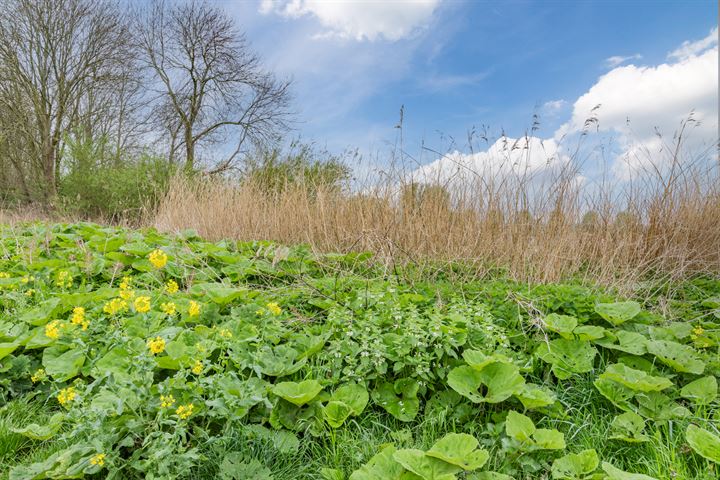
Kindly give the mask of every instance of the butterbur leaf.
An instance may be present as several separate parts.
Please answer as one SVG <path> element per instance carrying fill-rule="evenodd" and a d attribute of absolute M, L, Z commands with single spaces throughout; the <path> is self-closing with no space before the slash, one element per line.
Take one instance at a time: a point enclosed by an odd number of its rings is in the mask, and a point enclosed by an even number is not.
<path fill-rule="evenodd" d="M 605 335 L 606 331 L 603 327 L 592 325 L 583 325 L 575 328 L 573 331 L 574 336 L 581 340 L 595 340 L 603 338 Z"/>
<path fill-rule="evenodd" d="M 713 376 L 707 376 L 689 383 L 680 390 L 680 395 L 684 398 L 688 399 L 699 405 L 706 405 L 711 403 L 718 395 L 718 386 L 716 378 Z"/>
<path fill-rule="evenodd" d="M 85 356 L 84 352 L 78 349 L 71 349 L 63 352 L 59 347 L 51 347 L 44 350 L 42 362 L 47 374 L 51 376 L 56 380 L 60 382 L 66 381 L 76 376 L 83 365 L 85 360 Z"/>
<path fill-rule="evenodd" d="M 323 408 L 323 417 L 331 427 L 336 428 L 340 427 L 344 422 L 353 412 L 351 408 L 345 403 L 338 401 L 330 401 Z"/>
<path fill-rule="evenodd" d="M 595 306 L 595 311 L 604 319 L 616 326 L 626 322 L 630 320 L 640 313 L 641 307 L 639 303 L 632 301 L 626 301 L 628 302 L 604 303 L 600 303 Z"/>
<path fill-rule="evenodd" d="M 359 469 L 355 471 L 350 475 L 349 480 L 399 480 L 405 470 L 402 465 L 395 461 L 393 456 L 397 449 L 392 445 L 388 445 L 377 454 L 371 458 L 368 462 Z"/>
<path fill-rule="evenodd" d="M 320 469 L 320 474 L 324 480 L 344 480 L 345 478 L 344 474 L 341 470 L 337 469 L 329 468 L 325 467 Z"/>
<path fill-rule="evenodd" d="M 506 434 L 511 437 L 521 442 L 528 442 L 536 429 L 532 420 L 528 417 L 514 411 L 509 411 L 505 423 Z"/>
<path fill-rule="evenodd" d="M 625 411 L 630 411 L 632 407 L 631 401 L 637 392 L 634 391 L 614 381 L 604 378 L 599 378 L 594 381 L 594 385 L 599 392 L 616 406 Z"/>
<path fill-rule="evenodd" d="M 426 453 L 426 455 L 439 459 L 468 471 L 477 469 L 481 467 L 487 462 L 489 455 L 486 450 L 477 449 L 479 443 L 475 437 L 467 434 L 460 434 L 452 433 L 445 436 L 434 444 Z"/>
<path fill-rule="evenodd" d="M 611 424 L 611 436 L 608 438 L 634 443 L 639 443 L 649 441 L 649 436 L 642 434 L 645 427 L 645 421 L 639 414 L 632 412 L 626 412 L 615 417 Z"/>
<path fill-rule="evenodd" d="M 256 459 L 246 459 L 243 454 L 236 452 L 231 452 L 225 456 L 220 466 L 220 478 L 223 480 L 272 480 L 273 478 L 271 471 Z"/>
<path fill-rule="evenodd" d="M 701 456 L 720 465 L 720 437 L 714 434 L 709 431 L 691 424 L 686 428 L 686 440 L 692 449 Z"/>
<path fill-rule="evenodd" d="M 543 322 L 545 329 L 559 334 L 564 338 L 569 339 L 573 338 L 573 331 L 578 323 L 576 318 L 571 316 L 563 315 L 553 313 L 546 316 L 543 320 Z"/>
<path fill-rule="evenodd" d="M 656 478 L 641 474 L 631 473 L 626 472 L 615 467 L 611 464 L 607 462 L 602 462 L 602 468 L 607 475 L 607 480 L 657 480 Z"/>
<path fill-rule="evenodd" d="M 638 413 L 646 417 L 659 421 L 663 421 L 680 418 L 685 418 L 690 416 L 690 411 L 683 406 L 675 402 L 669 397 L 659 392 L 647 392 L 638 394 L 636 398 L 638 403 Z"/>
<path fill-rule="evenodd" d="M 527 409 L 533 409 L 551 405 L 557 400 L 554 393 L 548 389 L 534 384 L 526 384 L 518 391 L 514 395 L 522 404 Z"/>
<path fill-rule="evenodd" d="M 654 391 L 661 391 L 674 385 L 669 379 L 650 375 L 644 371 L 631 368 L 623 364 L 612 364 L 607 367 L 605 372 L 599 376 L 601 379 L 605 379 L 613 381 L 633 390 L 645 392 Z"/>
<path fill-rule="evenodd" d="M 537 448 L 551 450 L 561 450 L 565 448 L 566 444 L 563 433 L 554 429 L 544 429 L 536 429 L 533 435 L 533 440 Z"/>
<path fill-rule="evenodd" d="M 555 460 L 551 466 L 552 479 L 561 479 L 574 480 L 590 474 L 596 470 L 599 464 L 597 453 L 594 449 L 590 449 L 574 454 L 569 454 Z"/>
<path fill-rule="evenodd" d="M 597 352 L 595 348 L 588 342 L 577 340 L 557 339 L 547 343 L 541 343 L 538 347 L 536 351 L 538 357 L 545 362 L 552 364 L 552 371 L 558 379 L 567 379 L 574 373 L 583 373 L 591 371 L 593 367 L 593 361 Z"/>
<path fill-rule="evenodd" d="M 496 472 L 490 471 L 486 471 L 482 472 L 478 472 L 465 477 L 469 480 L 515 480 L 511 476 L 504 474 Z"/>
<path fill-rule="evenodd" d="M 454 474 L 462 470 L 462 468 L 439 459 L 426 455 L 423 451 L 415 449 L 404 449 L 396 451 L 393 455 L 393 459 L 400 464 L 406 469 L 425 480 L 455 480 Z"/>
<path fill-rule="evenodd" d="M 377 387 L 372 393 L 373 400 L 389 413 L 399 420 L 407 422 L 413 420 L 419 411 L 419 401 L 416 396 L 417 389 L 406 385 L 400 385 L 406 393 L 399 395 L 394 385 L 386 382 Z"/>
<path fill-rule="evenodd" d="M 705 365 L 692 347 L 680 344 L 676 342 L 660 340 L 656 340 L 647 342 L 647 348 L 648 352 L 656 356 L 662 362 L 679 372 L 692 373 L 698 375 L 704 373 Z"/>
<path fill-rule="evenodd" d="M 635 355 L 644 355 L 647 351 L 646 344 L 648 340 L 641 334 L 623 330 L 619 330 L 609 335 L 611 337 L 597 340 L 594 343 L 606 348 L 617 350 Z"/>
<path fill-rule="evenodd" d="M 55 413 L 44 425 L 32 424 L 22 428 L 11 428 L 12 432 L 20 434 L 32 439 L 44 441 L 49 439 L 55 435 L 60 429 L 65 416 L 63 413 Z"/>
<path fill-rule="evenodd" d="M 272 388 L 272 392 L 276 395 L 298 406 L 302 406 L 312 400 L 322 390 L 322 386 L 315 380 L 307 380 L 300 382 L 282 382 L 277 384 Z"/>
<path fill-rule="evenodd" d="M 350 407 L 353 415 L 360 415 L 364 409 L 368 402 L 369 398 L 368 392 L 364 386 L 353 383 L 349 383 L 341 386 L 334 391 L 331 397 L 331 401 L 338 401 L 343 403 Z"/>
<path fill-rule="evenodd" d="M 518 366 L 502 362 L 494 362 L 484 367 L 479 371 L 469 366 L 456 367 L 448 375 L 448 385 L 456 391 L 476 403 L 486 402 L 491 403 L 498 403 L 504 401 L 515 393 L 521 391 L 525 383 L 523 378 L 519 373 Z M 487 387 L 487 392 L 484 396 L 477 390 L 483 385 Z"/>

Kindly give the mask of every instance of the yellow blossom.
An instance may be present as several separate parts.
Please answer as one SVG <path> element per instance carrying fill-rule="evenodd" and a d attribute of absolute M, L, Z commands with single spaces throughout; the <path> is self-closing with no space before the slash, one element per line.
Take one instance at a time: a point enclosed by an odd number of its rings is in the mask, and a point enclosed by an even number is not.
<path fill-rule="evenodd" d="M 103 453 L 99 453 L 90 458 L 90 463 L 91 465 L 102 466 L 104 465 L 104 460 L 106 455 Z"/>
<path fill-rule="evenodd" d="M 166 408 L 171 407 L 175 404 L 175 400 L 173 396 L 171 395 L 161 395 L 160 398 L 160 404 L 162 408 Z"/>
<path fill-rule="evenodd" d="M 124 300 L 130 300 L 134 297 L 135 293 L 133 290 L 125 289 L 121 289 L 118 296 Z"/>
<path fill-rule="evenodd" d="M 267 309 L 274 315 L 276 315 L 276 316 L 281 314 L 282 310 L 279 305 L 275 302 L 271 302 L 266 305 Z"/>
<path fill-rule="evenodd" d="M 62 406 L 65 406 L 71 402 L 75 399 L 76 395 L 75 389 L 72 387 L 68 387 L 59 391 L 57 399 Z"/>
<path fill-rule="evenodd" d="M 199 375 L 203 372 L 204 367 L 201 361 L 199 360 L 195 360 L 195 362 L 191 370 L 195 375 Z"/>
<path fill-rule="evenodd" d="M 161 306 L 161 310 L 170 317 L 176 313 L 176 307 L 175 303 L 171 302 L 166 302 L 168 303 L 162 303 Z"/>
<path fill-rule="evenodd" d="M 31 382 L 36 383 L 43 380 L 46 376 L 46 374 L 45 370 L 41 368 L 34 372 L 31 377 Z"/>
<path fill-rule="evenodd" d="M 67 271 L 64 270 L 59 272 L 56 276 L 55 282 L 56 286 L 60 287 L 64 287 L 68 288 L 72 286 L 73 280 L 71 274 Z"/>
<path fill-rule="evenodd" d="M 224 328 L 219 331 L 220 336 L 224 338 L 232 338 L 232 332 L 229 330 Z"/>
<path fill-rule="evenodd" d="M 150 302 L 150 297 L 144 296 L 140 296 L 135 299 L 134 304 L 135 310 L 140 313 L 145 313 L 149 311 L 151 307 Z"/>
<path fill-rule="evenodd" d="M 693 333 L 698 336 L 703 334 L 704 332 L 704 328 L 703 330 L 702 326 L 697 326 L 697 327 L 693 329 Z"/>
<path fill-rule="evenodd" d="M 189 316 L 197 316 L 200 314 L 201 308 L 198 302 L 194 301 L 190 301 L 188 309 L 188 312 Z"/>
<path fill-rule="evenodd" d="M 45 335 L 49 338 L 55 340 L 59 338 L 60 334 L 59 329 L 61 325 L 61 321 L 55 320 L 45 325 Z"/>
<path fill-rule="evenodd" d="M 147 345 L 150 350 L 153 354 L 158 354 L 163 352 L 165 348 L 165 340 L 158 336 L 154 339 L 150 339 L 147 341 Z"/>
<path fill-rule="evenodd" d="M 76 307 L 73 309 L 73 313 L 71 317 L 71 323 L 75 324 L 76 325 L 82 325 L 85 321 L 85 309 L 82 307 Z"/>
<path fill-rule="evenodd" d="M 164 267 L 167 264 L 168 258 L 166 253 L 159 249 L 156 249 L 149 254 L 148 258 L 151 263 L 155 268 L 160 269 Z"/>
<path fill-rule="evenodd" d="M 103 310 L 106 314 L 110 315 L 114 315 L 121 312 L 127 310 L 128 306 L 127 302 L 120 298 L 116 298 L 108 302 L 104 305 Z"/>
<path fill-rule="evenodd" d="M 176 413 L 180 419 L 186 419 L 190 417 L 192 415 L 194 407 L 192 403 L 188 404 L 179 406 L 176 410 Z"/>
<path fill-rule="evenodd" d="M 22 284 L 26 284 L 30 282 L 35 280 L 36 279 L 32 276 L 31 276 L 25 275 L 27 276 L 22 277 L 21 282 Z"/>
<path fill-rule="evenodd" d="M 119 286 L 120 290 L 130 290 L 131 288 L 132 278 L 128 276 L 124 276 Z"/>
<path fill-rule="evenodd" d="M 256 315 L 264 315 L 265 311 L 265 309 L 261 307 L 262 308 L 258 308 L 255 312 Z"/>
<path fill-rule="evenodd" d="M 165 288 L 166 292 L 170 294 L 174 294 L 175 293 L 179 290 L 179 286 L 176 281 L 175 281 L 171 279 L 166 283 Z"/>
<path fill-rule="evenodd" d="M 29 297 L 35 294 L 36 291 L 34 289 L 30 289 L 25 292 L 25 295 Z"/>

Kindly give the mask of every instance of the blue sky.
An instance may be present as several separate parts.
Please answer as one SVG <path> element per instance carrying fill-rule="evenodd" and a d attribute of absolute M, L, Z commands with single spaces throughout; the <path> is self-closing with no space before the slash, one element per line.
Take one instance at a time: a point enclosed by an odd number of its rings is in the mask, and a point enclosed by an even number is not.
<path fill-rule="evenodd" d="M 607 132 L 620 132 L 617 110 L 625 103 L 631 104 L 626 115 L 639 119 L 632 131 L 641 139 L 650 137 L 647 131 L 655 123 L 667 130 L 676 126 L 679 112 L 697 109 L 706 121 L 701 136 L 717 133 L 717 68 L 712 72 L 696 58 L 713 49 L 717 59 L 717 3 L 713 1 L 464 1 L 460 0 L 376 1 L 261 0 L 244 2 L 217 0 L 240 24 L 255 48 L 278 74 L 293 77 L 297 134 L 335 151 L 354 146 L 366 154 L 385 151 L 396 140 L 399 106 L 405 105 L 404 132 L 408 152 L 416 154 L 423 143 L 444 152 L 451 136 L 462 151 L 469 128 L 487 125 L 493 138 L 502 131 L 515 138 L 529 130 L 534 112 L 541 116 L 541 128 L 534 135 L 552 139 L 565 124 L 563 132 L 577 130 L 578 119 L 589 112 L 579 110 L 605 91 L 612 95 L 648 81 L 648 88 L 659 88 L 658 95 L 648 97 L 668 105 L 645 107 L 619 97 L 609 101 Z M 672 76 L 674 88 L 687 94 L 671 101 L 662 89 L 665 74 Z M 677 53 L 685 41 L 690 52 Z M 424 163 L 433 159 L 426 154 L 419 160 Z"/>

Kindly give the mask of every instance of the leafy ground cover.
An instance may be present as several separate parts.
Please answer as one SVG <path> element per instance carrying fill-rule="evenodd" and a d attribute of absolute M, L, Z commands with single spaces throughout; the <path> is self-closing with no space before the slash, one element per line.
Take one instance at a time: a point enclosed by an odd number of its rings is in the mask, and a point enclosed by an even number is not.
<path fill-rule="evenodd" d="M 717 478 L 720 459 L 718 379 L 720 372 L 720 279 L 702 278 L 671 286 L 640 285 L 635 300 L 575 284 L 527 285 L 502 280 L 482 281 L 423 280 L 407 271 L 387 271 L 367 253 L 316 256 L 303 246 L 290 248 L 266 242 L 205 242 L 190 231 L 174 236 L 80 223 L 0 228 L 0 472 L 3 479 L 64 478 L 174 478 L 375 480 L 380 479 L 623 479 Z"/>

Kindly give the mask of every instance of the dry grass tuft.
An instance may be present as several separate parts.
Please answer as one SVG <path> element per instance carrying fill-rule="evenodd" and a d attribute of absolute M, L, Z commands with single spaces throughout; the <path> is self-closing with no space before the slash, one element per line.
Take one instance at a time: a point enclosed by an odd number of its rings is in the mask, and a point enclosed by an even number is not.
<path fill-rule="evenodd" d="M 267 192 L 256 185 L 222 180 L 194 180 L 176 177 L 151 222 L 164 232 L 192 228 L 208 239 L 273 240 L 288 244 L 307 243 L 320 252 L 370 251 L 388 265 L 413 263 L 430 268 L 461 260 L 477 277 L 501 269 L 517 280 L 548 282 L 580 276 L 594 283 L 629 285 L 651 275 L 675 279 L 699 272 L 720 274 L 720 178 L 717 161 L 680 162 L 677 155 L 660 165 L 648 164 L 629 182 L 620 186 L 604 182 L 578 182 L 579 167 L 572 160 L 539 177 L 527 172 L 506 176 L 469 176 L 439 179 L 425 186 L 412 181 L 412 177 L 398 170 L 358 193 L 314 186 L 290 185 L 278 192 Z"/>

